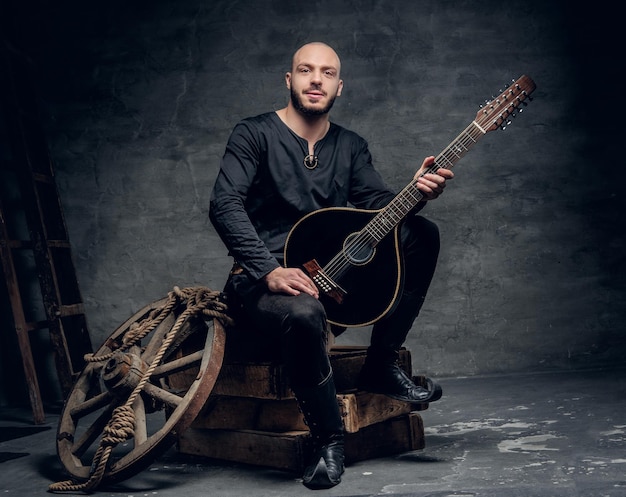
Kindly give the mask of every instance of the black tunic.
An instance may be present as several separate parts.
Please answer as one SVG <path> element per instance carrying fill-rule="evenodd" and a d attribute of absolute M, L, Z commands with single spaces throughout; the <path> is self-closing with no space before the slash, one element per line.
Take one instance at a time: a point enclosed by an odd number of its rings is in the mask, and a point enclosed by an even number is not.
<path fill-rule="evenodd" d="M 258 280 L 282 264 L 285 240 L 292 226 L 303 216 L 319 208 L 352 206 L 365 209 L 383 208 L 394 196 L 373 166 L 367 142 L 357 134 L 333 123 L 324 137 L 314 145 L 314 154 L 319 159 L 316 169 L 306 169 L 304 159 L 308 152 L 308 142 L 295 134 L 275 113 L 271 112 L 243 120 L 234 129 L 229 139 L 211 197 L 210 208 L 210 219 L 228 250 L 252 281 Z"/>

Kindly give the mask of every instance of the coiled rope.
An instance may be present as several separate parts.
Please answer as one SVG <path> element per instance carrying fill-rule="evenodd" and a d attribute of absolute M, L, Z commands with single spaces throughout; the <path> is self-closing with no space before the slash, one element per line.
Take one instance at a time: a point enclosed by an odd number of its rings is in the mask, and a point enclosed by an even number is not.
<path fill-rule="evenodd" d="M 104 476 L 109 458 L 114 448 L 134 436 L 135 418 L 133 404 L 168 349 L 177 336 L 187 319 L 198 314 L 211 318 L 218 318 L 228 325 L 234 324 L 232 318 L 226 314 L 228 305 L 220 299 L 221 293 L 204 287 L 190 287 L 182 289 L 176 286 L 168 294 L 168 300 L 162 305 L 154 309 L 139 322 L 132 323 L 123 338 L 122 351 L 128 349 L 155 329 L 176 308 L 184 304 L 186 308 L 177 318 L 172 328 L 167 334 L 156 355 L 125 403 L 113 410 L 111 418 L 103 430 L 103 434 L 98 448 L 94 456 L 89 479 L 81 483 L 73 479 L 59 482 L 49 485 L 49 492 L 90 492 L 99 486 Z M 84 357 L 87 362 L 99 362 L 108 361 L 114 353 L 100 355 L 88 354 Z"/>

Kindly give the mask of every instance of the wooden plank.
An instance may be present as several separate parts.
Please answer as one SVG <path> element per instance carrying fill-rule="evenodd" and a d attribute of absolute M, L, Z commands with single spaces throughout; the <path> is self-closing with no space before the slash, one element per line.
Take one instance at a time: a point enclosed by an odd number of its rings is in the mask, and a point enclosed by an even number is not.
<path fill-rule="evenodd" d="M 191 455 L 269 467 L 285 470 L 300 471 L 305 467 L 306 457 L 310 452 L 308 431 L 279 433 L 244 430 L 210 430 L 190 427 L 181 434 L 178 443 L 178 449 L 181 453 Z"/>
<path fill-rule="evenodd" d="M 346 422 L 346 431 L 350 433 L 354 433 L 365 427 L 402 415 L 407 414 L 413 410 L 412 404 L 392 399 L 384 395 L 365 392 L 359 392 L 356 394 L 349 394 L 344 397 L 350 397 L 353 401 L 348 405 L 352 406 L 352 410 L 355 418 L 351 425 L 349 430 Z"/>
<path fill-rule="evenodd" d="M 361 391 L 349 394 L 338 394 L 337 396 L 344 423 L 346 433 L 355 433 L 366 427 L 377 424 L 384 421 L 414 412 L 423 410 L 427 408 L 429 404 L 413 404 L 406 402 L 393 399 L 385 395 L 372 393 Z"/>
<path fill-rule="evenodd" d="M 309 431 L 299 410 L 295 399 L 275 400 L 259 399 L 242 397 L 216 396 L 212 395 L 192 424 L 193 428 L 210 429 L 241 430 L 252 430 L 274 432 L 301 431 Z"/>
<path fill-rule="evenodd" d="M 225 395 L 241 397 L 252 397 L 264 399 L 279 399 L 293 398 L 293 394 L 288 385 L 288 376 L 283 365 L 277 362 L 229 362 L 224 364 L 213 391 L 214 395 Z M 366 347 L 334 347 L 330 352 L 330 358 L 335 380 L 337 391 L 341 393 L 356 391 L 358 375 L 365 361 Z M 399 364 L 407 374 L 411 375 L 411 358 L 409 350 L 401 349 Z"/>
<path fill-rule="evenodd" d="M 195 428 L 218 429 L 237 429 L 279 432 L 299 430 L 308 431 L 307 426 L 294 398 L 280 400 L 245 397 L 219 396 L 212 395 L 193 423 Z M 419 406 L 392 399 L 384 395 L 359 391 L 354 393 L 336 395 L 347 434 L 354 433 L 367 426 L 418 410 Z"/>
<path fill-rule="evenodd" d="M 368 426 L 356 433 L 346 435 L 346 463 L 349 463 L 423 449 L 425 445 L 424 430 L 422 418 L 418 413 L 413 412 L 409 414 L 393 418 L 383 422 Z"/>
<path fill-rule="evenodd" d="M 223 396 L 212 396 L 193 423 L 194 428 L 244 430 L 253 430 L 273 432 L 298 431 L 308 431 L 307 425 L 295 399 L 273 400 Z M 358 431 L 360 425 L 355 394 L 337 396 L 343 418 L 346 431 L 351 432 Z"/>
<path fill-rule="evenodd" d="M 199 456 L 295 471 L 303 471 L 311 451 L 310 438 L 307 431 L 295 431 L 279 433 L 250 430 L 228 430 L 200 428 L 192 426 L 180 435 L 177 449 L 184 454 Z M 346 464 L 363 460 L 407 452 L 421 449 L 425 447 L 422 419 L 418 413 L 411 413 L 368 426 L 358 432 L 346 435 Z"/>
<path fill-rule="evenodd" d="M 289 388 L 284 366 L 274 363 L 248 363 L 244 364 L 223 364 L 213 391 L 214 395 L 226 395 L 242 397 L 251 397 L 263 399 L 273 399 L 278 400 L 288 398 L 293 398 L 293 394 Z"/>

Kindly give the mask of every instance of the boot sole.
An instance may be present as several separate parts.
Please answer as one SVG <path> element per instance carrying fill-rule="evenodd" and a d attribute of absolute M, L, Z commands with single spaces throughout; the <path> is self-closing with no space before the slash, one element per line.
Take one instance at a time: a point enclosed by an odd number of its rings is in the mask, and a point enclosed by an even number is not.
<path fill-rule="evenodd" d="M 329 477 L 326 463 L 323 458 L 320 458 L 311 476 L 303 478 L 303 485 L 312 490 L 332 488 L 341 482 L 341 476 L 346 469 L 342 466 L 340 474 L 338 478 L 334 480 Z"/>

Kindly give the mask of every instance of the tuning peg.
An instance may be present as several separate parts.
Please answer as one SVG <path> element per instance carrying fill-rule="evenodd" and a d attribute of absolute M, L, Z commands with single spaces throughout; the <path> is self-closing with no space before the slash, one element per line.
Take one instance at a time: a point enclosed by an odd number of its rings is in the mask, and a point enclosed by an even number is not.
<path fill-rule="evenodd" d="M 524 104 L 526 105 L 529 103 L 525 100 L 531 101 L 533 100 L 533 96 L 532 98 L 525 90 L 522 91 L 523 95 L 527 98 L 524 100 Z"/>
<path fill-rule="evenodd" d="M 512 124 L 512 122 L 511 120 L 507 120 L 507 121 L 502 123 L 499 127 L 504 132 L 507 127 L 508 126 Z"/>

